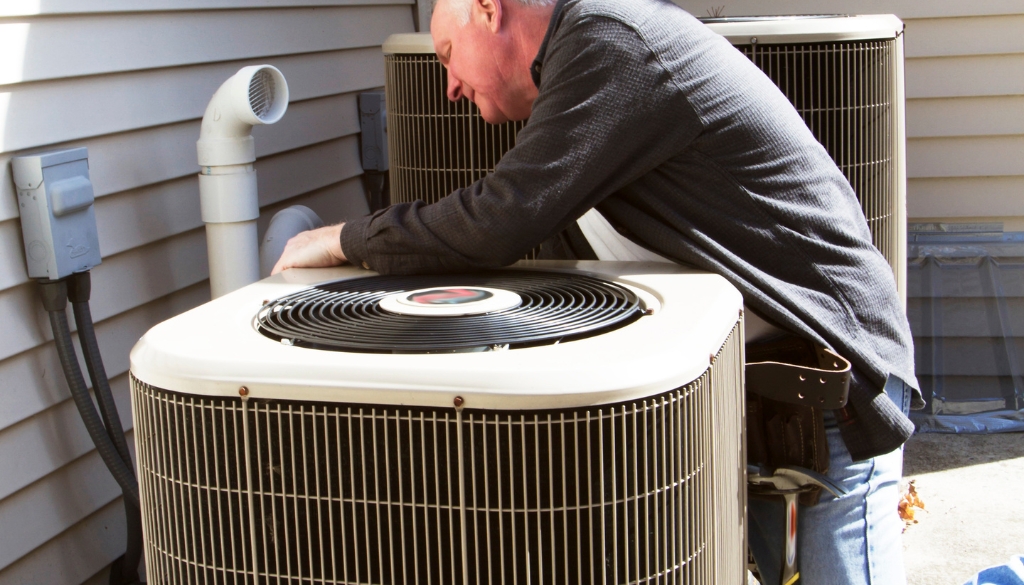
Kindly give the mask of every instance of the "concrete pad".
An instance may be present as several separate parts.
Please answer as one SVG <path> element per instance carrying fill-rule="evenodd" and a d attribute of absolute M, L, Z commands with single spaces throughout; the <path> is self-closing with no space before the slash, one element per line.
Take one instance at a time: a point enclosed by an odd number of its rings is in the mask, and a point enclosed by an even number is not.
<path fill-rule="evenodd" d="M 926 433 L 913 436 L 905 447 L 904 484 L 912 479 L 927 509 L 915 513 L 918 523 L 908 526 L 903 536 L 908 585 L 961 585 L 983 568 L 1005 563 L 1014 555 L 1024 553 L 1024 433 L 976 435 Z"/>

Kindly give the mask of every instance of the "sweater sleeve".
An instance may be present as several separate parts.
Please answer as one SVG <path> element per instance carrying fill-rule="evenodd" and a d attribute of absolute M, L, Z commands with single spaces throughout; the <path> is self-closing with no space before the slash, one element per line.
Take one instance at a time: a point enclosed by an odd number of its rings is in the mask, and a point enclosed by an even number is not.
<path fill-rule="evenodd" d="M 567 16 L 550 40 L 544 58 L 538 95 L 528 124 L 519 133 L 516 146 L 503 157 L 493 173 L 429 206 L 420 202 L 394 205 L 373 215 L 346 224 L 342 234 L 342 248 L 353 264 L 365 263 L 381 273 L 413 273 L 463 270 L 511 264 L 536 245 L 557 233 L 601 201 L 685 148 L 701 132 L 701 123 L 682 92 L 637 31 L 627 23 L 601 16 L 571 18 Z"/>

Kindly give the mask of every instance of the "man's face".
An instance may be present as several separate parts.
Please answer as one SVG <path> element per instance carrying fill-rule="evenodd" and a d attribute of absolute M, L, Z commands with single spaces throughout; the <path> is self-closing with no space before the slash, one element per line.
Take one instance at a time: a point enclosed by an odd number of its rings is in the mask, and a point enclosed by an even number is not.
<path fill-rule="evenodd" d="M 474 0 L 469 24 L 461 25 L 457 16 L 449 9 L 447 0 L 440 0 L 436 6 L 431 24 L 431 32 L 435 50 L 440 61 L 447 69 L 449 100 L 456 101 L 464 97 L 476 104 L 485 120 L 493 124 L 529 118 L 533 97 L 528 90 L 534 89 L 528 68 L 518 66 L 510 35 L 493 21 L 494 13 L 488 13 L 487 4 Z M 523 87 L 524 74 L 530 87 Z"/>

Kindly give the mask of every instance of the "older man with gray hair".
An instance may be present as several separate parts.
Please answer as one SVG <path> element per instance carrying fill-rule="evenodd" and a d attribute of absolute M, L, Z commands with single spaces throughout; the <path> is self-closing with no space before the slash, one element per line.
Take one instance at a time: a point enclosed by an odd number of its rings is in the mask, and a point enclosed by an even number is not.
<path fill-rule="evenodd" d="M 471 99 L 489 123 L 530 119 L 492 174 L 430 206 L 420 202 L 396 205 L 351 222 L 301 234 L 290 241 L 275 270 L 350 262 L 385 273 L 460 271 L 511 264 L 540 242 L 562 242 L 561 250 L 584 258 L 589 250 L 567 234 L 583 214 L 595 207 L 621 235 L 654 254 L 723 275 L 743 293 L 749 314 L 769 323 L 774 334 L 748 342 L 748 352 L 795 363 L 824 346 L 847 358 L 853 365 L 848 404 L 840 409 L 816 412 L 821 435 L 786 418 L 766 422 L 818 440 L 810 447 L 823 472 L 849 491 L 840 498 L 826 493 L 799 515 L 801 574 L 804 583 L 904 583 L 897 501 L 902 462 L 901 446 L 914 430 L 906 415 L 912 400 L 919 403 L 910 332 L 888 263 L 871 244 L 867 225 L 852 188 L 781 92 L 745 56 L 668 0 L 439 0 L 430 25 L 436 53 L 447 69 L 449 99 Z M 750 546 L 765 584 L 781 582 L 786 514 L 778 501 L 753 499 L 749 507 Z M 764 348 L 790 347 L 774 356 Z"/>

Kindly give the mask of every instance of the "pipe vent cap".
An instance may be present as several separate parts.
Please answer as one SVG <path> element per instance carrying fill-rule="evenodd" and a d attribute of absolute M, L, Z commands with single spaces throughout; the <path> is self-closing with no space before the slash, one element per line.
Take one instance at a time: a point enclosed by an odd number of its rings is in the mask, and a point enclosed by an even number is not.
<path fill-rule="evenodd" d="M 283 76 L 277 68 L 268 65 L 264 65 L 253 72 L 248 85 L 248 104 L 254 116 L 263 124 L 273 124 L 283 116 L 288 104 L 288 88 Z"/>

